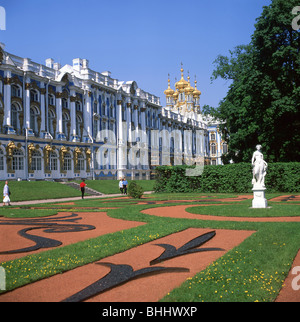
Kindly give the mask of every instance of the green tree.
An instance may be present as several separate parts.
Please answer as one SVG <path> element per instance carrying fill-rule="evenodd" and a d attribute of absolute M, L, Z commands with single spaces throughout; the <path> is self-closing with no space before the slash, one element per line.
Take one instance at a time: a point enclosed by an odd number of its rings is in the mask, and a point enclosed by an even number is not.
<path fill-rule="evenodd" d="M 141 199 L 144 192 L 143 188 L 134 181 L 131 181 L 128 188 L 128 195 L 133 198 L 137 199 Z"/>
<path fill-rule="evenodd" d="M 257 19 L 256 28 L 250 44 L 236 47 L 228 57 L 220 56 L 214 62 L 216 66 L 212 76 L 212 81 L 219 77 L 232 81 L 227 95 L 220 103 L 217 116 L 226 122 L 221 128 L 228 138 L 229 152 L 224 161 L 232 159 L 236 162 L 249 162 L 256 144 L 262 144 L 265 156 L 270 162 L 287 161 L 300 161 L 299 147 L 300 139 L 299 127 L 300 123 L 300 32 L 292 29 L 292 9 L 299 4 L 297 0 L 273 0 L 270 6 L 264 7 L 262 15 Z"/>

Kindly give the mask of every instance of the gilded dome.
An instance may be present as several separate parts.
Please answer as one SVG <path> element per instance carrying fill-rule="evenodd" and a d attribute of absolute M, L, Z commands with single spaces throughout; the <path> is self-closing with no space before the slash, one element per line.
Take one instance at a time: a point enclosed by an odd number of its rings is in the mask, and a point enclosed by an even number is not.
<path fill-rule="evenodd" d="M 187 87 L 188 87 L 189 84 L 188 83 L 184 78 L 183 75 L 183 71 L 184 71 L 182 67 L 181 70 L 181 77 L 180 81 L 179 81 L 175 84 L 175 88 L 181 91 L 182 91 Z"/>
<path fill-rule="evenodd" d="M 195 90 L 193 92 L 193 96 L 195 97 L 199 97 L 201 94 L 201 90 L 200 92 L 197 88 L 197 82 L 195 79 Z"/>
<path fill-rule="evenodd" d="M 169 97 L 173 95 L 175 91 L 174 90 L 170 88 L 170 79 L 168 79 L 168 89 L 165 90 L 164 93 L 167 97 Z"/>
<path fill-rule="evenodd" d="M 190 85 L 190 78 L 188 75 L 188 85 L 185 89 L 186 94 L 192 94 L 194 92 L 194 88 Z"/>
<path fill-rule="evenodd" d="M 180 93 L 176 90 L 174 94 L 173 93 L 173 97 L 176 101 L 178 98 L 179 94 Z"/>

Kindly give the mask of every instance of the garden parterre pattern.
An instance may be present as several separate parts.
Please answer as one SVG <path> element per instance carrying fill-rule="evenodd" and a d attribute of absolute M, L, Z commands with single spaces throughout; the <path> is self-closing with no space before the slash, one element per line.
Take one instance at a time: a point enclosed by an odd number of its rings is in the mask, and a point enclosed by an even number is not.
<path fill-rule="evenodd" d="M 47 226 L 44 218 L 40 218 L 34 219 L 30 218 L 26 219 L 8 218 L 4 219 L 0 217 L 0 263 L 4 262 L 43 251 L 44 247 L 30 251 L 15 251 L 19 249 L 34 247 L 35 242 L 20 235 L 20 231 L 27 229 L 34 229 L 34 231 L 30 234 L 39 237 L 58 241 L 56 247 L 60 247 L 64 246 L 95 237 L 106 234 L 143 225 L 144 223 L 140 222 L 126 221 L 109 217 L 106 212 L 80 212 L 74 219 L 69 217 L 74 213 L 70 212 L 59 212 L 57 215 L 49 217 Z M 70 220 L 76 220 L 76 222 L 70 222 Z M 76 230 L 76 226 L 82 229 Z M 49 246 L 50 249 L 55 246 Z M 65 231 L 62 230 L 64 227 Z"/>
<path fill-rule="evenodd" d="M 202 234 L 212 231 L 210 229 L 188 229 L 140 246 L 116 255 L 108 257 L 98 262 L 89 264 L 55 276 L 31 284 L 17 289 L 0 296 L 0 301 L 4 302 L 17 301 L 23 302 L 54 301 L 62 301 L 80 291 L 100 279 L 105 277 L 110 271 L 110 267 L 98 264 L 105 263 L 111 263 L 117 265 L 130 265 L 136 271 L 150 266 L 150 261 L 160 256 L 164 250 L 156 244 L 169 244 L 179 247 Z M 142 277 L 128 282 L 124 284 L 92 297 L 87 301 L 108 302 L 153 302 L 157 301 L 173 289 L 177 287 L 187 279 L 191 277 L 244 240 L 251 235 L 254 231 L 244 231 L 216 230 L 216 237 L 209 241 L 205 246 L 215 248 L 222 247 L 223 250 L 189 254 L 168 260 L 152 267 L 180 268 L 184 268 L 189 271 L 175 272 L 169 272 Z"/>
<path fill-rule="evenodd" d="M 0 295 L 0 302 L 9 301 L 62 301 L 108 275 L 110 271 L 108 263 L 115 265 L 130 265 L 134 271 L 150 266 L 151 261 L 161 255 L 163 250 L 157 244 L 168 244 L 178 247 L 196 237 L 211 230 L 190 228 L 182 232 L 172 234 L 168 236 L 109 257 L 97 262 L 89 264 L 19 288 Z M 253 234 L 253 231 L 229 230 L 219 229 L 215 231 L 217 237 L 208 242 L 210 247 L 224 248 L 223 250 L 201 253 L 188 254 L 163 262 L 164 267 L 170 267 L 182 268 L 182 272 L 167 272 L 132 280 L 104 292 L 91 296 L 87 301 L 131 301 L 135 302 L 144 301 L 157 301 L 173 289 L 202 270 L 218 258 Z M 268 222 L 283 221 L 300 221 L 300 217 L 248 218 L 219 217 L 203 215 L 194 215 L 185 211 L 186 208 L 203 205 L 209 205 L 210 201 L 226 202 L 240 201 L 250 199 L 249 194 L 235 198 L 219 199 L 200 199 L 202 203 L 193 204 L 194 200 L 179 200 L 157 201 L 146 198 L 137 205 L 171 205 L 166 207 L 150 208 L 141 212 L 149 215 L 203 220 Z M 109 233 L 138 226 L 146 223 L 129 221 L 111 218 L 104 212 L 94 212 L 95 208 L 90 206 L 93 212 L 80 212 L 80 224 L 91 226 L 87 231 L 51 233 L 61 242 L 60 247 Z M 23 225 L 1 225 L 6 219 L 0 218 L 0 249 L 2 253 L 13 249 L 31 247 L 34 241 L 27 240 L 25 244 L 23 236 L 18 236 L 16 232 L 29 226 Z M 285 297 L 278 296 L 278 301 L 291 300 L 300 301 L 299 294 L 285 287 Z M 24 254 L 0 254 L 0 263 L 6 261 L 24 256 Z M 286 196 L 273 201 L 281 201 L 298 200 L 300 196 Z M 49 237 L 49 233 L 41 229 L 35 230 L 35 234 L 45 238 Z M 54 220 L 63 216 L 70 216 L 71 212 L 61 212 L 52 217 Z M 63 203 L 59 206 L 74 206 L 74 203 Z M 181 202 L 188 202 L 188 205 L 173 205 Z M 42 248 L 34 252 L 42 252 Z M 119 200 L 117 197 L 110 200 Z M 89 207 L 81 207 L 87 210 Z"/>

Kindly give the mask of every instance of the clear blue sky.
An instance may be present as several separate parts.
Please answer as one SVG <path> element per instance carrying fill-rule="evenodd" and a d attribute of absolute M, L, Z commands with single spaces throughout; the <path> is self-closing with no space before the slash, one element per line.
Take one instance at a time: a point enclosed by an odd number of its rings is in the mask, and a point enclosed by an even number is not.
<path fill-rule="evenodd" d="M 235 46 L 249 43 L 254 30 L 255 20 L 261 15 L 263 7 L 270 4 L 272 0 L 148 0 L 71 0 L 0 0 L 0 5 L 6 9 L 6 31 L 0 31 L 0 41 L 5 43 L 7 51 L 22 57 L 27 57 L 38 63 L 44 63 L 46 58 L 52 58 L 63 65 L 72 63 L 73 58 L 85 58 L 89 60 L 91 69 L 101 72 L 108 70 L 112 72 L 112 77 L 123 81 L 135 80 L 140 88 L 162 98 L 160 103 L 165 104 L 165 97 L 163 93 L 167 86 L 168 72 L 171 76 L 171 84 L 174 89 L 175 76 L 180 80 L 180 63 L 183 63 L 185 78 L 189 69 L 192 82 L 196 73 L 198 82 L 198 89 L 202 91 L 201 105 L 208 104 L 215 107 L 226 94 L 229 85 L 223 80 L 218 80 L 211 84 L 210 79 L 214 68 L 213 62 L 219 54 L 227 55 Z"/>

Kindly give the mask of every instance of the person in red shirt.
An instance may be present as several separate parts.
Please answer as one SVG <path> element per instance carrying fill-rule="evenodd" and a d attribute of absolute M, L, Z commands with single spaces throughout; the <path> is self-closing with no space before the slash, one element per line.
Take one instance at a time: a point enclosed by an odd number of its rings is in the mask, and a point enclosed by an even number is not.
<path fill-rule="evenodd" d="M 80 184 L 81 191 L 82 195 L 82 199 L 84 199 L 85 188 L 86 184 L 84 178 Z"/>

